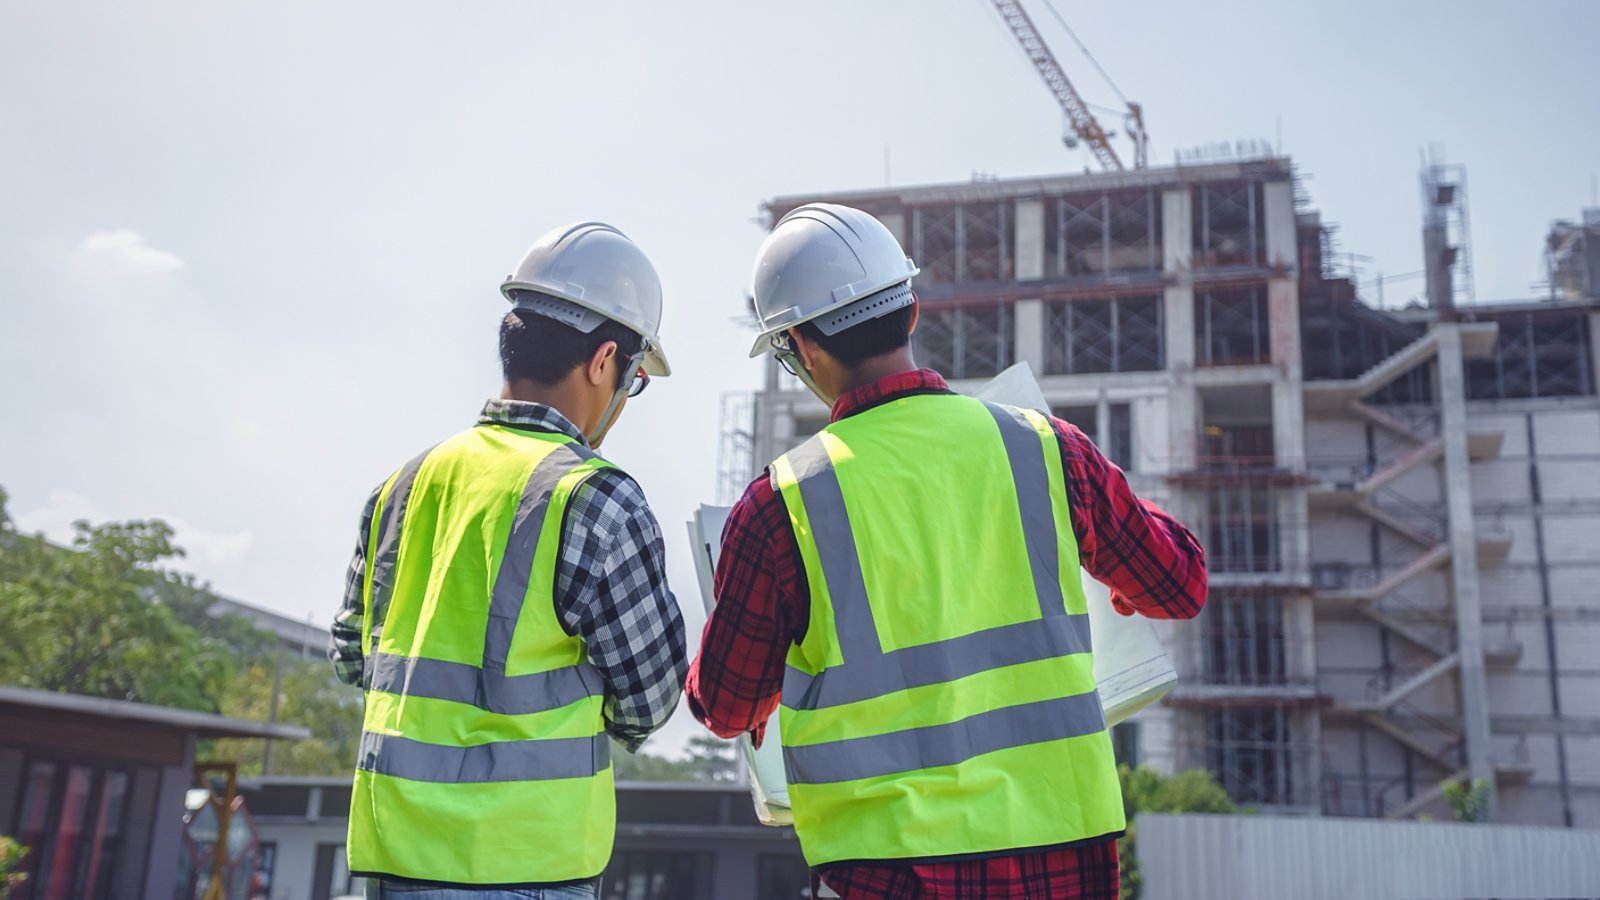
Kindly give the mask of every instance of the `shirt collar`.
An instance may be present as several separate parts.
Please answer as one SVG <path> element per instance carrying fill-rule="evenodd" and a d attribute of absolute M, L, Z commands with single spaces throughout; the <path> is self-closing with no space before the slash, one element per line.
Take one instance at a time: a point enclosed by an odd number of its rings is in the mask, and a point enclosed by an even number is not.
<path fill-rule="evenodd" d="M 832 406 L 830 421 L 835 421 L 867 410 L 895 399 L 920 394 L 947 394 L 952 392 L 944 378 L 932 368 L 900 372 L 887 376 L 873 383 L 855 388 L 840 396 Z"/>
<path fill-rule="evenodd" d="M 496 425 L 561 434 L 572 438 L 587 446 L 585 436 L 566 416 L 553 407 L 541 403 L 495 398 L 486 402 L 478 418 L 478 425 Z"/>

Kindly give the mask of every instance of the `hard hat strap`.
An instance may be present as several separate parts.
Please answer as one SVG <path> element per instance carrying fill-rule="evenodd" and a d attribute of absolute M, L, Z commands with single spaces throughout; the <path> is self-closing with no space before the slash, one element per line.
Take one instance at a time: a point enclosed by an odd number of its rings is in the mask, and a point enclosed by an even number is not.
<path fill-rule="evenodd" d="M 630 374 L 613 393 L 612 397 L 601 419 L 585 438 L 591 448 L 598 448 L 600 442 L 607 433 L 619 412 L 623 401 L 629 393 L 633 380 L 631 374 L 639 369 L 648 351 L 642 350 L 627 359 L 625 371 Z"/>
<path fill-rule="evenodd" d="M 822 393 L 800 357 L 793 348 L 791 339 L 779 333 L 770 339 L 775 357 L 781 366 L 800 381 L 812 393 L 825 404 L 831 403 Z"/>

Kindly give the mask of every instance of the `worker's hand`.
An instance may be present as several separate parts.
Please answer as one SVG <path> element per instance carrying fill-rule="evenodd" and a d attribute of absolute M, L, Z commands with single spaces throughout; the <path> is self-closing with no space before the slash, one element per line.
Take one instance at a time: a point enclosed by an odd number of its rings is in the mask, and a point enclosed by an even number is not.
<path fill-rule="evenodd" d="M 764 720 L 749 732 L 754 748 L 759 749 L 762 744 L 766 727 L 766 720 Z"/>
<path fill-rule="evenodd" d="M 1131 616 L 1135 615 L 1137 611 L 1122 595 L 1113 590 L 1110 595 L 1110 599 L 1114 610 L 1118 613 L 1125 616 Z"/>

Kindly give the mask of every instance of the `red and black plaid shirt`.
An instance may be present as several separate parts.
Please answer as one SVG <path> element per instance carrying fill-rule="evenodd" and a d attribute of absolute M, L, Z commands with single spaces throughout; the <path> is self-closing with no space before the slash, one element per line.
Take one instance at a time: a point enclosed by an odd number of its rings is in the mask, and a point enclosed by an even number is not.
<path fill-rule="evenodd" d="M 689 671 L 686 692 L 692 714 L 722 738 L 750 732 L 759 744 L 766 722 L 778 705 L 789 646 L 802 640 L 808 627 L 810 597 L 803 566 L 782 499 L 765 475 L 754 480 L 731 512 L 723 533 L 715 584 L 717 602 L 705 628 L 699 654 Z M 1083 568 L 1112 589 L 1112 603 L 1121 612 L 1159 618 L 1192 618 L 1201 609 L 1206 591 L 1206 571 L 1202 547 L 1185 527 L 1149 502 L 1136 498 L 1122 473 L 1074 425 L 1052 417 L 1060 442 L 1073 528 Z M 1098 844 L 993 858 L 912 865 L 885 863 L 828 869 L 824 878 L 845 899 L 865 898 L 1116 897 L 1117 857 L 1114 841 Z M 951 392 L 943 378 L 931 369 L 899 373 L 847 393 L 833 404 L 833 422 L 902 396 Z"/>

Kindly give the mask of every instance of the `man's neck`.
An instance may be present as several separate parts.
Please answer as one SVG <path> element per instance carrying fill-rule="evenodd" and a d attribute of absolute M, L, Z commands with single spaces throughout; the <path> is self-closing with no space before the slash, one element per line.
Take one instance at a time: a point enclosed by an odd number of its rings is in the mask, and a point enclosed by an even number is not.
<path fill-rule="evenodd" d="M 521 379 L 504 384 L 502 399 L 524 402 L 537 403 L 551 407 L 571 421 L 584 434 L 594 423 L 582 420 L 575 412 L 583 408 L 576 394 L 565 381 L 554 385 L 546 385 L 527 379 Z"/>
<path fill-rule="evenodd" d="M 841 397 L 859 388 L 873 384 L 887 377 L 904 373 L 918 371 L 909 349 L 902 349 L 891 353 L 865 360 L 858 366 L 850 370 L 838 392 Z"/>

